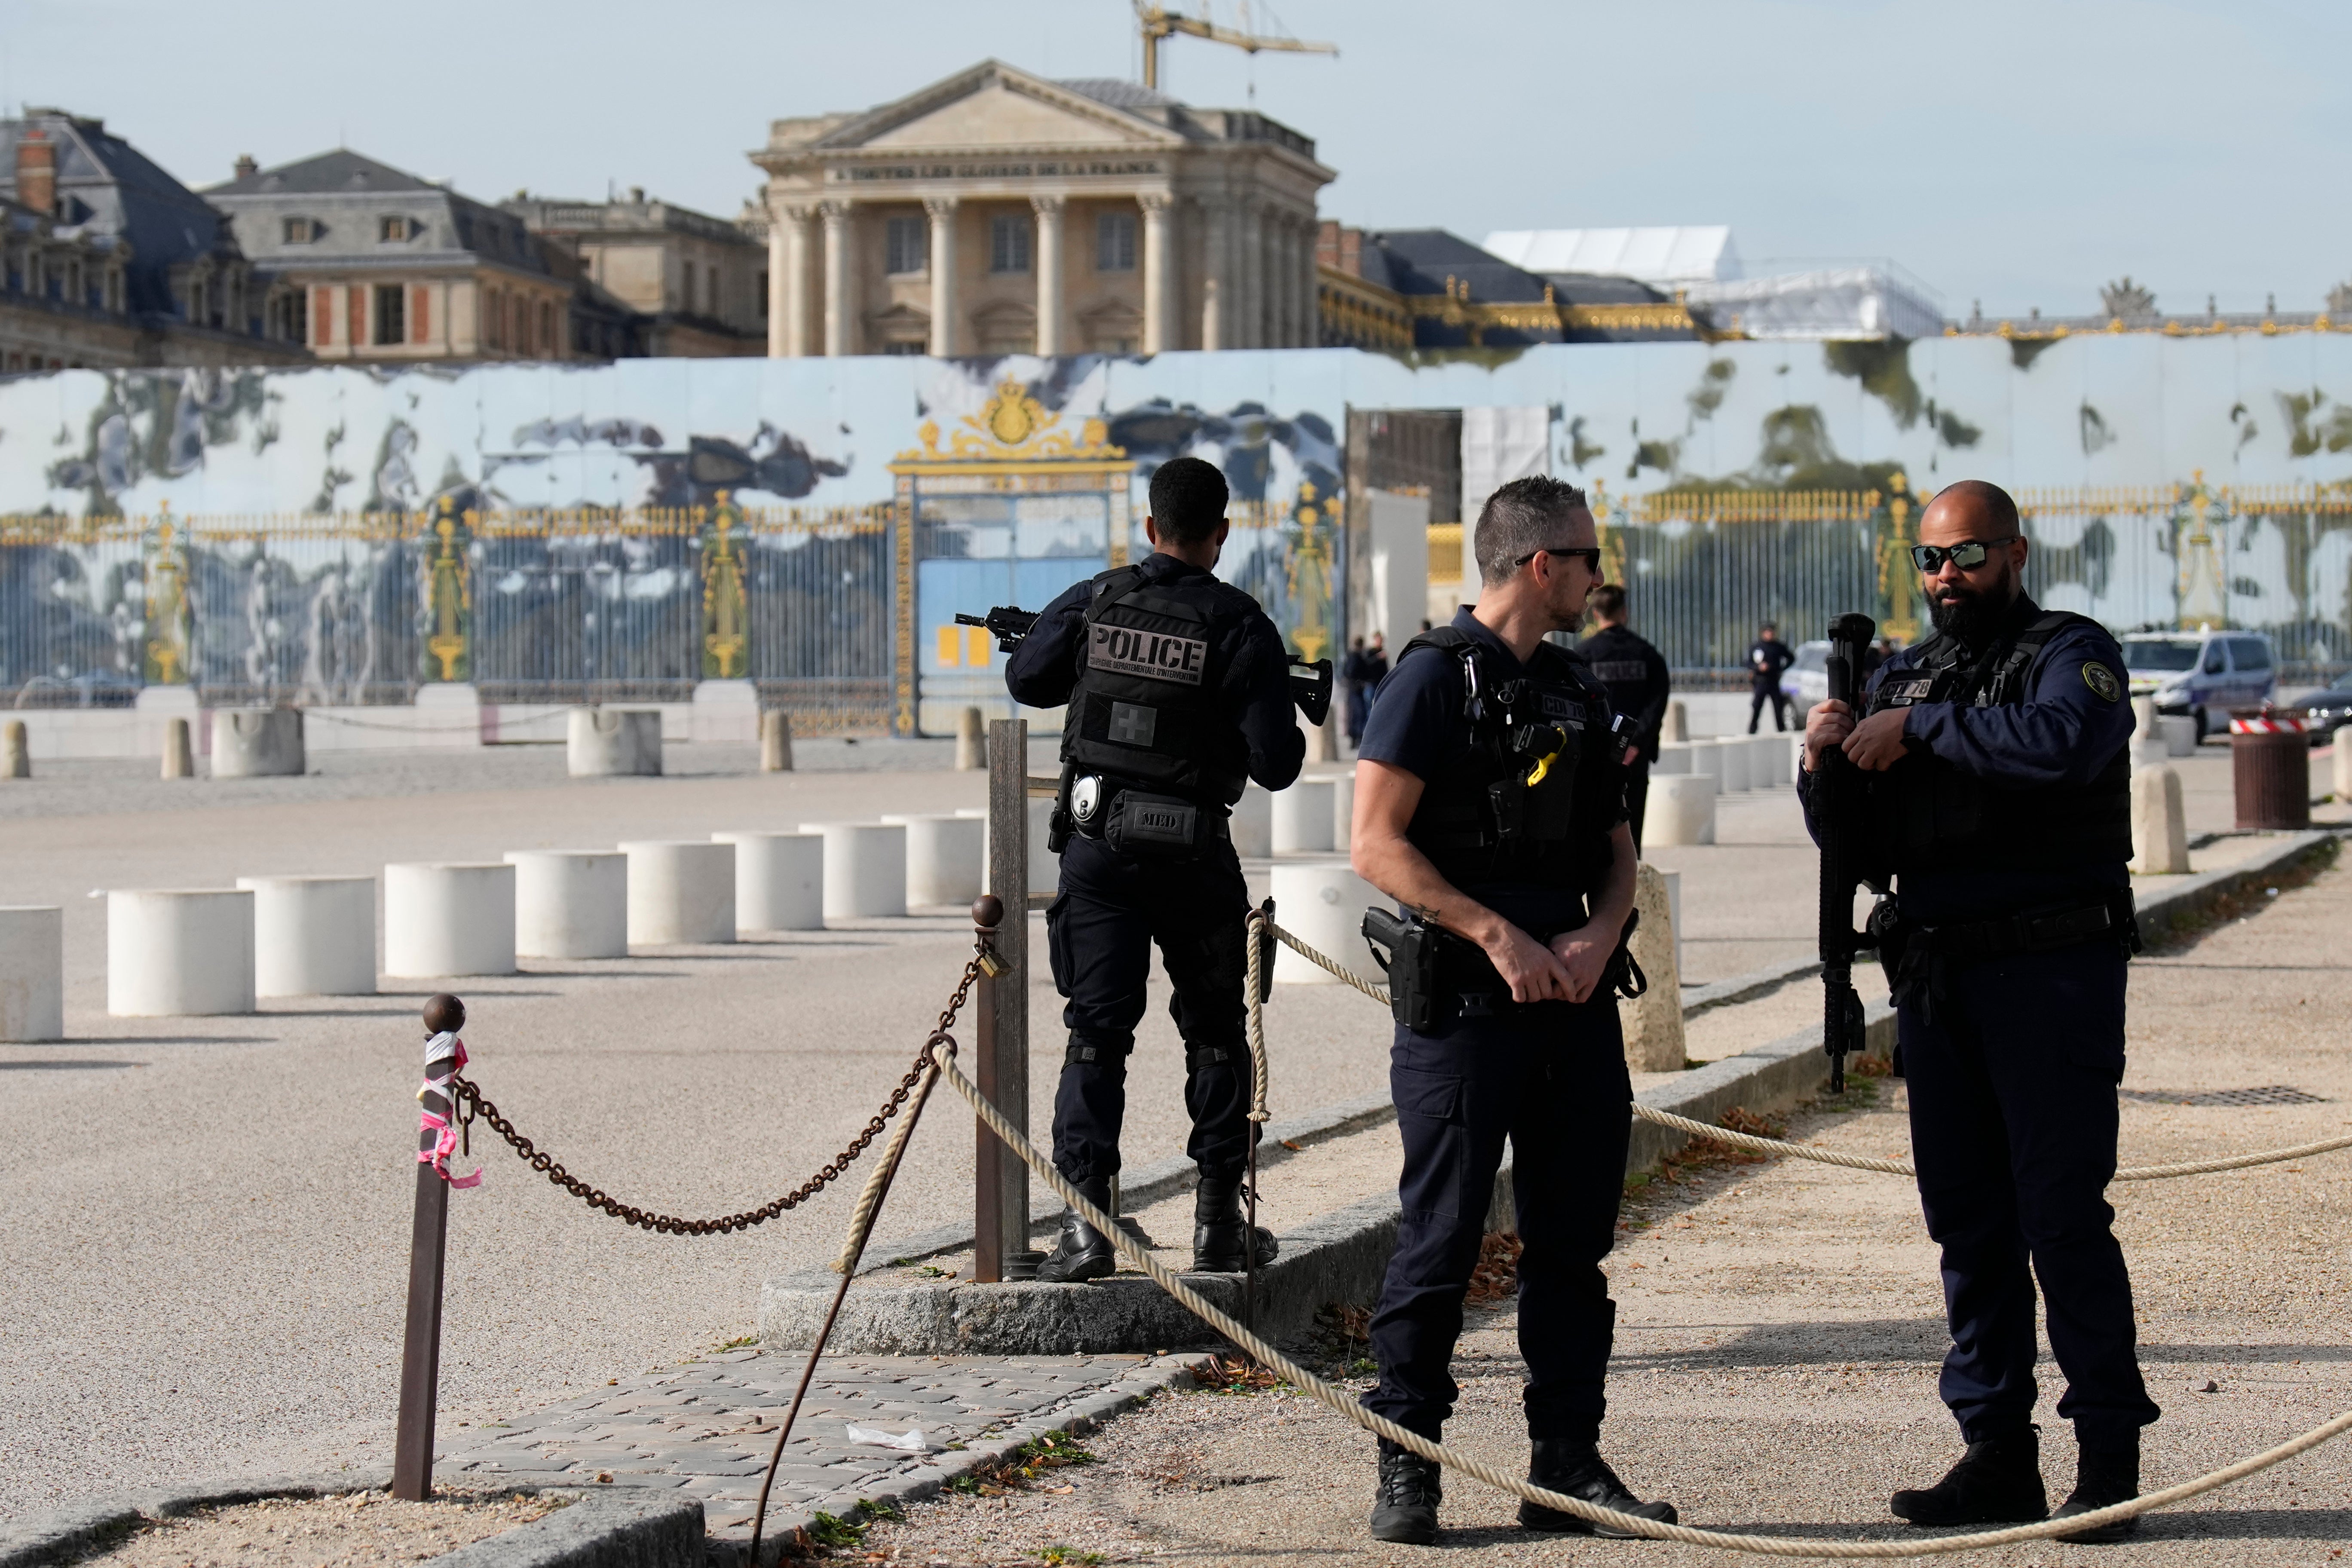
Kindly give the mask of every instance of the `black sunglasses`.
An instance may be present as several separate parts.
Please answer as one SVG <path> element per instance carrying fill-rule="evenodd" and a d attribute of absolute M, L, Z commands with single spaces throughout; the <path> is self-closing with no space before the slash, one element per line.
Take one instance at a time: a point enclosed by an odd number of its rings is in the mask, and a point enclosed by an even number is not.
<path fill-rule="evenodd" d="M 1548 553 L 1559 558 L 1582 557 L 1591 572 L 1598 575 L 1603 552 L 1598 547 L 1543 547 L 1515 558 L 1512 563 L 1515 568 L 1524 566 L 1538 554 Z"/>
<path fill-rule="evenodd" d="M 1978 567 L 1987 560 L 1990 546 L 2013 542 L 2022 536 L 2012 535 L 1987 541 L 1969 541 L 1949 546 L 1915 545 L 1909 550 L 1915 564 L 1923 574 L 1938 572 L 1947 560 L 1963 570 Z"/>

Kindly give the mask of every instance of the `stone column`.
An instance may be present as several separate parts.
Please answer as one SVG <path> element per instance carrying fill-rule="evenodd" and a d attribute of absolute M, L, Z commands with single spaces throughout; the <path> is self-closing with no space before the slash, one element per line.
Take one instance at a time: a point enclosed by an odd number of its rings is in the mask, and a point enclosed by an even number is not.
<path fill-rule="evenodd" d="M 1289 215 L 1276 208 L 1274 215 L 1274 244 L 1271 248 L 1274 299 L 1274 328 L 1271 346 L 1286 348 L 1297 346 L 1297 283 L 1296 260 L 1298 240 L 1297 226 Z"/>
<path fill-rule="evenodd" d="M 772 333 L 780 320 L 784 334 L 784 353 L 787 357 L 807 357 L 813 352 L 810 329 L 813 304 L 810 287 L 812 261 L 811 206 L 796 204 L 782 209 L 780 226 L 784 237 L 785 260 L 780 274 L 772 274 L 772 289 L 779 275 L 782 279 L 783 310 L 772 322 Z"/>
<path fill-rule="evenodd" d="M 951 357 L 959 352 L 955 317 L 957 273 L 956 228 L 959 204 L 954 196 L 925 198 L 924 205 L 929 225 L 930 289 L 930 324 L 929 351 L 934 357 Z"/>
<path fill-rule="evenodd" d="M 1143 231 L 1144 353 L 1158 354 L 1177 347 L 1171 330 L 1176 320 L 1175 277 L 1171 250 L 1171 196 L 1165 193 L 1144 193 L 1138 198 L 1142 210 Z"/>
<path fill-rule="evenodd" d="M 1228 209 L 1221 198 L 1203 199 L 1204 262 L 1201 346 L 1203 351 L 1217 351 L 1234 346 L 1230 338 L 1236 319 L 1233 309 L 1230 246 L 1231 226 Z"/>
<path fill-rule="evenodd" d="M 786 357 L 792 353 L 789 310 L 791 304 L 790 270 L 793 248 L 785 212 L 772 203 L 769 209 L 770 229 L 768 244 L 767 320 L 767 357 Z"/>
<path fill-rule="evenodd" d="M 1234 297 L 1238 313 L 1232 334 L 1234 347 L 1244 349 L 1264 346 L 1263 318 L 1266 278 L 1264 261 L 1264 233 L 1262 213 L 1254 199 L 1238 204 L 1237 217 L 1239 264 L 1234 269 Z"/>
<path fill-rule="evenodd" d="M 1063 353 L 1064 285 L 1063 280 L 1063 220 L 1066 198 L 1057 195 L 1032 196 L 1031 203 L 1036 219 L 1033 258 L 1037 289 L 1035 352 L 1043 357 Z"/>
<path fill-rule="evenodd" d="M 855 302 L 850 297 L 853 286 L 853 270 L 850 251 L 850 203 L 828 200 L 820 205 L 824 227 L 824 353 L 829 357 L 841 357 L 854 353 Z"/>
<path fill-rule="evenodd" d="M 1320 286 L 1318 266 L 1318 247 L 1319 222 L 1311 209 L 1301 220 L 1297 276 L 1301 291 L 1301 342 L 1303 346 L 1317 347 L 1321 345 Z"/>

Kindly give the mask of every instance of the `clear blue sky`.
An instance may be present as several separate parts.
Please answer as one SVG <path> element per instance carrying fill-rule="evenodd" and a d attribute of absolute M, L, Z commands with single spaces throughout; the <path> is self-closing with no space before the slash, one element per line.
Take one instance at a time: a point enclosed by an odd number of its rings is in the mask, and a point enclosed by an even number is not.
<path fill-rule="evenodd" d="M 1188 38 L 1166 45 L 1163 87 L 1196 105 L 1257 105 L 1315 138 L 1340 178 L 1323 194 L 1325 215 L 1371 226 L 1444 226 L 1475 239 L 1496 228 L 1727 222 L 1747 258 L 1891 257 L 1935 286 L 1951 312 L 2089 311 L 2101 282 L 2129 272 L 2171 310 L 2254 309 L 2311 310 L 2352 272 L 2352 211 L 2339 181 L 2352 156 L 2352 102 L 2339 70 L 2352 46 L 2352 5 L 2272 0 L 1662 0 L 1647 5 L 1481 1 L 1280 0 L 1275 14 L 1291 34 L 1339 42 L 1341 58 L 1244 55 Z M 744 155 L 776 116 L 869 107 L 991 55 L 1048 76 L 1133 75 L 1138 53 L 1127 0 L 1034 0 L 1002 7 L 926 0 L 860 5 L 703 0 L 692 5 L 421 0 L 387 8 L 252 0 L 210 10 L 150 0 L 0 0 L 0 93 L 103 116 L 191 185 L 223 180 L 240 152 L 271 163 L 347 144 L 488 200 L 518 190 L 589 196 L 628 185 L 730 216 L 756 184 Z M 1237 0 L 1216 0 L 1217 20 L 1236 22 Z"/>

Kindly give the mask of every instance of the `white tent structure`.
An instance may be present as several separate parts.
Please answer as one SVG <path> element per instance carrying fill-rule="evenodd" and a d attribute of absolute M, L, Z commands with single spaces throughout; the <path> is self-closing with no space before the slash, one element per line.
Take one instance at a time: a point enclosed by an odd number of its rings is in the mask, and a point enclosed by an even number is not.
<path fill-rule="evenodd" d="M 1943 311 L 1923 289 L 1881 267 L 1864 265 L 1696 285 L 1685 290 L 1685 302 L 1695 310 L 1704 310 L 1717 329 L 1763 341 L 1916 340 L 1943 333 Z"/>
<path fill-rule="evenodd" d="M 1482 248 L 1526 270 L 1540 274 L 1572 273 L 1631 278 L 1664 290 L 1742 278 L 1743 268 L 1727 226 L 1498 231 L 1486 235 Z"/>

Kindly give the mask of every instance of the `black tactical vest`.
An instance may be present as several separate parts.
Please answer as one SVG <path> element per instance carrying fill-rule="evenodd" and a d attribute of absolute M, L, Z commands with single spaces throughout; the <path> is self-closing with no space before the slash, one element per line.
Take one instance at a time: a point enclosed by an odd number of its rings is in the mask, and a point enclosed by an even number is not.
<path fill-rule="evenodd" d="M 1470 749 L 1427 783 L 1405 837 L 1456 887 L 1498 882 L 1591 893 L 1603 883 L 1612 858 L 1609 835 L 1622 814 L 1623 774 L 1610 731 L 1612 711 L 1606 693 L 1576 653 L 1548 642 L 1538 647 L 1521 676 L 1499 682 L 1489 679 L 1478 640 L 1454 626 L 1423 632 L 1405 646 L 1398 664 L 1422 647 L 1439 650 L 1458 661 L 1464 682 Z"/>
<path fill-rule="evenodd" d="M 1204 805 L 1228 807 L 1239 799 L 1247 782 L 1248 742 L 1220 703 L 1229 660 L 1223 646 L 1235 621 L 1259 611 L 1255 601 L 1241 590 L 1205 575 L 1157 584 L 1147 581 L 1139 566 L 1113 569 L 1095 578 L 1085 620 L 1084 668 L 1070 699 L 1060 754 L 1081 773 L 1101 773 L 1118 784 L 1180 795 Z"/>
<path fill-rule="evenodd" d="M 1873 861 L 1894 873 L 1933 860 L 1933 869 L 2025 869 L 2126 862 L 2132 857 L 2128 746 L 2126 742 L 2084 786 L 2005 787 L 1979 778 L 1923 750 L 1915 750 L 1884 773 L 1870 778 Z M 2042 613 L 2006 639 L 1998 638 L 1973 662 L 1963 644 L 1940 633 L 1919 645 L 1914 668 L 1887 671 L 1871 698 L 1869 713 L 1928 702 L 1948 702 L 1982 707 L 2022 704 L 2033 666 L 2049 640 L 2071 624 L 2096 624 L 2067 611 Z"/>

